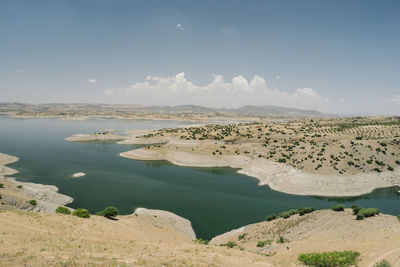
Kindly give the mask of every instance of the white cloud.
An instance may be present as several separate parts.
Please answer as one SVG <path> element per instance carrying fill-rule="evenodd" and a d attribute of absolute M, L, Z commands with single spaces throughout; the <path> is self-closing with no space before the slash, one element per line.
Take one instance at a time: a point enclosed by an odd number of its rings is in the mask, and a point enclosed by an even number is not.
<path fill-rule="evenodd" d="M 184 30 L 184 28 L 182 24 L 178 23 L 176 26 L 176 28 L 182 31 Z"/>
<path fill-rule="evenodd" d="M 400 103 L 400 95 L 396 95 L 390 99 L 389 102 Z"/>
<path fill-rule="evenodd" d="M 194 104 L 207 106 L 224 107 L 236 107 L 244 105 L 280 105 L 301 108 L 316 108 L 323 107 L 323 103 L 326 102 L 317 92 L 310 88 L 300 88 L 292 93 L 281 91 L 275 88 L 269 88 L 265 79 L 261 76 L 255 75 L 249 80 L 241 75 L 233 77 L 231 81 L 226 81 L 222 75 L 213 74 L 213 79 L 210 83 L 203 85 L 199 85 L 195 84 L 186 78 L 184 71 L 173 76 L 164 77 L 148 75 L 144 81 L 134 83 L 126 87 L 113 90 L 108 89 L 103 93 L 107 95 L 114 95 L 115 100 L 119 100 L 119 102 L 152 105 L 165 105 Z"/>
<path fill-rule="evenodd" d="M 113 95 L 116 93 L 112 90 L 108 89 L 104 91 L 104 95 L 109 96 Z"/>
<path fill-rule="evenodd" d="M 278 75 L 276 75 L 276 79 L 279 80 L 280 78 L 280 76 Z"/>
<path fill-rule="evenodd" d="M 98 81 L 95 79 L 89 79 L 88 82 L 91 83 L 95 83 Z"/>

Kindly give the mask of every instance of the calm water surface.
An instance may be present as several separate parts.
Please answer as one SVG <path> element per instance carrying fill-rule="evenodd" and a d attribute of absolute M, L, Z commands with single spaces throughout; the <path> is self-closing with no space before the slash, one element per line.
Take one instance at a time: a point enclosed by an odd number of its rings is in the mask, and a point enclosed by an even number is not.
<path fill-rule="evenodd" d="M 175 127 L 187 123 L 170 121 L 132 120 L 117 120 L 63 121 L 55 119 L 22 119 L 0 118 L 0 152 L 20 157 L 20 161 L 10 166 L 20 171 L 15 177 L 22 181 L 56 185 L 61 193 L 74 197 L 74 202 L 69 205 L 74 208 L 83 207 L 94 213 L 109 205 L 116 206 L 122 214 L 130 214 L 137 207 L 168 210 L 186 218 L 192 222 L 198 237 L 209 239 L 216 235 L 250 223 L 260 222 L 266 215 L 304 206 L 311 206 L 317 208 L 327 208 L 341 201 L 349 206 L 355 204 L 367 207 L 377 207 L 383 212 L 396 215 L 400 213 L 399 196 L 396 188 L 379 189 L 370 194 L 355 198 L 341 198 L 333 199 L 290 195 L 274 191 L 265 186 L 257 186 L 257 180 L 237 173 L 231 168 L 197 168 L 179 167 L 163 162 L 145 162 L 132 160 L 120 157 L 119 153 L 139 147 L 106 142 L 77 143 L 65 141 L 64 138 L 76 133 L 89 133 L 106 128 L 116 129 L 121 133 L 129 129 L 141 129 Z M 77 179 L 70 179 L 71 173 L 86 172 L 87 176 Z"/>

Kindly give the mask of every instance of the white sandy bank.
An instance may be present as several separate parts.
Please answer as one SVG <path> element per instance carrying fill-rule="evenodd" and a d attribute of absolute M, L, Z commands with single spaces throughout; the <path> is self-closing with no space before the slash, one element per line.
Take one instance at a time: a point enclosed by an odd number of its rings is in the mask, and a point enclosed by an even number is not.
<path fill-rule="evenodd" d="M 254 177 L 259 180 L 259 185 L 269 185 L 272 189 L 290 194 L 303 195 L 330 196 L 356 196 L 369 193 L 377 188 L 396 186 L 400 186 L 400 167 L 391 172 L 354 174 L 355 175 L 324 175 L 305 173 L 293 167 L 283 164 L 274 162 L 261 158 L 254 158 L 250 156 L 238 155 L 226 155 L 216 156 L 171 150 L 160 150 L 154 151 L 142 148 L 121 153 L 120 155 L 127 158 L 138 160 L 166 160 L 176 165 L 196 167 L 225 167 L 239 168 L 239 173 Z"/>
<path fill-rule="evenodd" d="M 4 166 L 4 165 L 13 163 L 19 160 L 17 159 L 19 158 L 0 153 L 0 177 L 3 177 L 7 179 L 7 181 L 14 185 L 15 189 L 18 186 L 22 186 L 20 192 L 26 196 L 37 201 L 37 204 L 31 210 L 37 211 L 41 211 L 49 213 L 53 213 L 58 206 L 63 206 L 72 202 L 74 200 L 71 197 L 58 193 L 58 187 L 51 185 L 46 185 L 34 183 L 23 182 L 17 181 L 13 178 L 5 177 L 17 173 L 17 171 L 8 167 Z M 18 206 L 22 207 L 17 199 L 10 198 L 11 204 L 13 203 Z M 16 194 L 9 194 L 11 198 L 12 195 L 16 196 Z M 6 191 L 6 195 L 8 195 Z"/>

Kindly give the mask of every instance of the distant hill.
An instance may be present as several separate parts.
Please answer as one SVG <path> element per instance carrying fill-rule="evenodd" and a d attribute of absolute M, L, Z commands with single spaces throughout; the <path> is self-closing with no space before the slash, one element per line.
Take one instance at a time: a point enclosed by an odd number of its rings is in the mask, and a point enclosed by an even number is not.
<path fill-rule="evenodd" d="M 49 115 L 60 116 L 74 115 L 101 116 L 127 116 L 136 115 L 144 113 L 159 114 L 197 114 L 218 115 L 246 117 L 320 117 L 325 115 L 317 110 L 305 110 L 293 108 L 274 106 L 269 105 L 261 106 L 255 106 L 249 105 L 238 108 L 213 108 L 196 105 L 159 106 L 148 106 L 121 104 L 97 104 L 75 103 L 48 103 L 44 104 L 8 103 L 0 103 L 0 113 L 12 115 L 31 116 Z"/>

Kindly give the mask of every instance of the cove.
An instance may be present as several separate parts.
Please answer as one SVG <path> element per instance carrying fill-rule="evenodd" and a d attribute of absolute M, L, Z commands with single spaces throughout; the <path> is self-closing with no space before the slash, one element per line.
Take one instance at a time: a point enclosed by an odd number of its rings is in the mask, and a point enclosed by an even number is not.
<path fill-rule="evenodd" d="M 275 191 L 266 186 L 258 186 L 256 179 L 240 174 L 230 168 L 195 168 L 175 166 L 165 161 L 147 162 L 131 160 L 118 156 L 122 152 L 139 146 L 120 145 L 113 142 L 76 143 L 65 141 L 64 138 L 76 133 L 90 133 L 101 129 L 112 128 L 123 134 L 124 130 L 175 127 L 185 124 L 188 122 L 137 120 L 114 120 L 62 121 L 55 119 L 24 119 L 0 118 L 0 152 L 16 156 L 21 159 L 10 166 L 20 172 L 13 176 L 22 181 L 54 185 L 58 187 L 61 193 L 74 197 L 74 202 L 69 205 L 74 208 L 83 207 L 94 213 L 109 205 L 116 206 L 122 214 L 131 214 L 136 207 L 168 210 L 188 219 L 191 221 L 198 237 L 209 239 L 214 236 L 244 225 L 264 220 L 266 215 L 304 206 L 310 206 L 318 209 L 330 207 L 337 203 L 343 203 L 349 206 L 356 204 L 366 207 L 375 207 L 386 213 L 396 215 L 400 213 L 399 196 L 396 188 L 378 189 L 369 194 L 354 198 L 326 198 L 290 195 Z M 86 176 L 73 179 L 69 176 L 77 172 L 85 172 Z"/>

